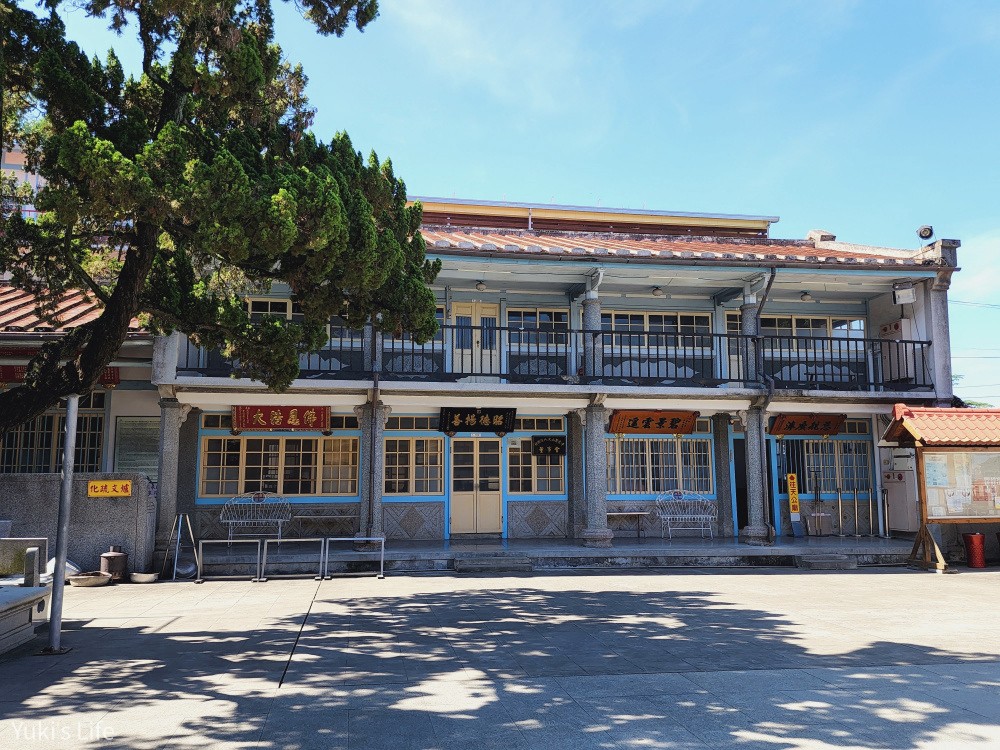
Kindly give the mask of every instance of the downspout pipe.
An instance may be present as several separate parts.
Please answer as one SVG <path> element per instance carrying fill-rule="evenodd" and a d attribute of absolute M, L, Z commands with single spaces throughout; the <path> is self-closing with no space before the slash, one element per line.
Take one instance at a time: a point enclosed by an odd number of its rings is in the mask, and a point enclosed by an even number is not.
<path fill-rule="evenodd" d="M 755 311 L 755 317 L 756 345 L 754 349 L 757 365 L 756 369 L 758 378 L 762 380 L 767 389 L 766 393 L 759 401 L 759 405 L 764 414 L 774 397 L 775 388 L 774 379 L 765 372 L 763 354 L 761 350 L 760 324 L 763 308 L 768 298 L 777 274 L 777 267 L 771 266 L 768 280 Z M 767 453 L 767 444 L 766 439 L 761 441 L 761 455 L 762 487 L 767 488 L 769 484 L 769 465 Z M 770 542 L 774 540 L 774 525 L 771 521 L 772 504 L 768 502 L 765 506 L 765 516 L 769 530 Z"/>

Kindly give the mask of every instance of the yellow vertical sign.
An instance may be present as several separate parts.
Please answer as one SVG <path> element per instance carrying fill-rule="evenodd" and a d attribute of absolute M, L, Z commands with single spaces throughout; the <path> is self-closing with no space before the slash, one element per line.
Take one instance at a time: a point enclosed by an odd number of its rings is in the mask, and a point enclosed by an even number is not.
<path fill-rule="evenodd" d="M 800 513 L 799 494 L 797 480 L 797 475 L 794 473 L 790 473 L 786 476 L 789 500 L 789 507 L 790 513 Z"/>

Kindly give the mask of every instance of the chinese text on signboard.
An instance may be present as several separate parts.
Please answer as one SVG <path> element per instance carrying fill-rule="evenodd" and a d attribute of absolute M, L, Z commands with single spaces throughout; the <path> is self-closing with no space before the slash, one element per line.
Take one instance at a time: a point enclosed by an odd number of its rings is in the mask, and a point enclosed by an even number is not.
<path fill-rule="evenodd" d="M 88 497 L 129 497 L 132 493 L 132 482 L 129 480 L 96 480 L 88 482 Z"/>
<path fill-rule="evenodd" d="M 629 434 L 640 433 L 663 434 L 689 434 L 694 432 L 699 412 L 651 410 L 615 410 L 612 415 L 610 423 L 610 432 L 614 434 Z"/>
<path fill-rule="evenodd" d="M 516 413 L 516 409 L 500 408 L 474 408 L 442 407 L 439 416 L 439 429 L 446 434 L 450 435 L 460 432 L 473 432 L 487 430 L 502 436 L 513 431 Z"/>
<path fill-rule="evenodd" d="M 328 430 L 330 422 L 330 410 L 328 406 L 305 406 L 299 407 L 277 406 L 234 406 L 232 416 L 233 429 L 243 431 L 283 431 L 306 430 Z"/>

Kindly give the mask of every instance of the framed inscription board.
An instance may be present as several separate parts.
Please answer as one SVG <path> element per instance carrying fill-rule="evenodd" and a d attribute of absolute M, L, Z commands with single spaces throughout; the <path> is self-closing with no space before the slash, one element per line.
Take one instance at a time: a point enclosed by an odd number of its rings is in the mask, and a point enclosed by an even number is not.
<path fill-rule="evenodd" d="M 114 459 L 114 471 L 144 473 L 153 483 L 158 480 L 160 419 L 156 417 L 118 417 L 116 421 Z"/>

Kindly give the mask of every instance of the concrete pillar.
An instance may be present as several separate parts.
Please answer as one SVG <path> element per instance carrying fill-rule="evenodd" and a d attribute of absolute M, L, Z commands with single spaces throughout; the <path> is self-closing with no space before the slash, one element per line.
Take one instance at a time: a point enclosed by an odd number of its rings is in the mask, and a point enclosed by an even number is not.
<path fill-rule="evenodd" d="M 598 405 L 591 405 L 585 409 L 584 439 L 586 452 L 585 459 L 586 494 L 586 526 L 581 535 L 586 547 L 610 547 L 614 535 L 607 523 L 607 470 L 606 433 L 608 416 L 606 407 Z"/>
<path fill-rule="evenodd" d="M 178 466 L 180 447 L 180 431 L 190 409 L 189 405 L 180 404 L 176 398 L 161 398 L 158 403 L 161 409 L 159 451 L 160 457 L 157 482 L 157 504 L 156 547 L 159 552 L 165 548 L 177 512 Z"/>
<path fill-rule="evenodd" d="M 935 279 L 931 282 L 929 295 L 931 328 L 931 346 L 933 357 L 932 373 L 936 396 L 935 405 L 949 408 L 952 404 L 953 390 L 948 302 L 948 290 L 950 286 L 952 271 L 947 271 L 939 271 Z"/>
<path fill-rule="evenodd" d="M 587 291 L 582 304 L 584 364 L 583 365 L 585 377 L 589 380 L 599 379 L 603 378 L 603 337 L 598 333 L 601 329 L 601 304 L 597 291 Z"/>
<path fill-rule="evenodd" d="M 717 414 L 712 417 L 712 427 L 714 442 L 714 456 L 715 488 L 719 513 L 718 518 L 718 533 L 720 537 L 733 537 L 737 525 L 733 515 L 733 491 L 731 477 L 732 454 L 730 450 L 729 435 L 730 416 L 726 414 Z"/>
<path fill-rule="evenodd" d="M 773 529 L 766 521 L 765 510 L 768 499 L 764 472 L 769 470 L 765 458 L 765 426 L 766 418 L 764 410 L 757 406 L 751 406 L 745 413 L 745 441 L 747 492 L 749 524 L 740 531 L 740 540 L 747 544 L 760 546 L 773 543 Z"/>
<path fill-rule="evenodd" d="M 569 504 L 568 513 L 568 537 L 579 538 L 586 527 L 587 512 L 585 470 L 585 409 L 575 409 L 568 414 L 567 437 L 567 471 Z"/>
<path fill-rule="evenodd" d="M 354 408 L 355 413 L 358 417 L 361 431 L 359 478 L 361 491 L 360 519 L 358 536 L 367 537 L 384 536 L 382 500 L 384 484 L 384 439 L 386 423 L 392 409 L 380 401 L 374 405 L 370 402 Z"/>
<path fill-rule="evenodd" d="M 363 364 L 366 372 L 372 373 L 381 371 L 382 367 L 382 342 L 381 335 L 369 321 L 363 328 L 362 344 Z"/>
<path fill-rule="evenodd" d="M 766 415 L 761 405 L 752 405 L 744 415 L 748 513 L 749 523 L 740 533 L 741 541 L 753 545 L 764 545 L 773 543 L 773 528 L 766 522 L 767 486 L 764 472 L 769 470 L 765 460 L 766 430 Z M 759 303 L 755 294 L 744 295 L 744 303 L 741 307 L 741 334 L 746 337 L 741 345 L 745 353 L 744 367 L 747 374 L 747 381 L 753 385 L 760 385 L 762 374 L 760 370 L 758 312 Z"/>
<path fill-rule="evenodd" d="M 179 349 L 184 340 L 180 332 L 174 332 L 166 336 L 155 336 L 151 366 L 151 381 L 153 385 L 172 383 L 176 378 L 176 374 L 179 358 Z"/>

